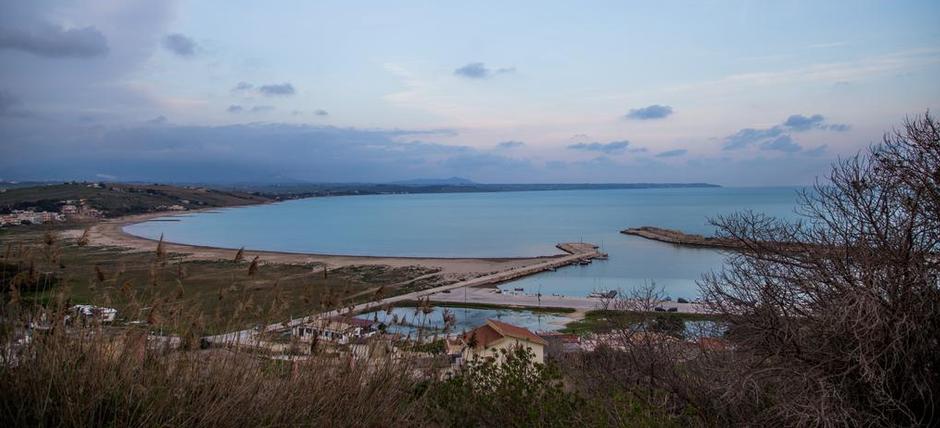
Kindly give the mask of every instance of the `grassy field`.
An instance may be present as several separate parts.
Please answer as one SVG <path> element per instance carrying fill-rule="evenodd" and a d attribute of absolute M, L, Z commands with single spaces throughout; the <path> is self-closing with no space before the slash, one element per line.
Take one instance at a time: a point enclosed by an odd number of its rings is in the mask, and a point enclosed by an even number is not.
<path fill-rule="evenodd" d="M 62 201 L 85 199 L 88 206 L 104 211 L 108 217 L 113 217 L 157 211 L 160 206 L 180 205 L 192 209 L 257 204 L 271 201 L 268 198 L 243 192 L 232 192 L 196 187 L 183 187 L 153 184 L 134 184 L 106 183 L 99 188 L 87 183 L 64 183 L 60 184 L 15 188 L 0 193 L 0 210 L 36 208 L 48 211 L 58 211 Z"/>
<path fill-rule="evenodd" d="M 718 321 L 715 315 L 673 312 L 662 312 L 648 313 L 608 310 L 594 310 L 586 313 L 583 319 L 571 322 L 561 332 L 583 335 L 590 333 L 607 333 L 616 328 L 654 319 L 658 319 L 666 324 L 689 321 Z"/>
<path fill-rule="evenodd" d="M 4 268 L 0 272 L 0 282 L 6 291 L 17 273 L 22 277 L 17 292 L 22 300 L 43 304 L 55 298 L 67 298 L 72 303 L 87 303 L 118 308 L 124 321 L 145 320 L 151 316 L 187 316 L 202 320 L 207 333 L 247 327 L 268 321 L 277 322 L 291 316 L 307 315 L 319 311 L 374 299 L 379 293 L 386 296 L 407 291 L 408 287 L 394 285 L 435 271 L 420 267 L 350 266 L 324 272 L 321 265 L 284 265 L 259 263 L 253 269 L 250 254 L 242 261 L 185 261 L 180 255 L 170 254 L 160 257 L 155 253 L 129 253 L 116 248 L 81 246 L 74 240 L 47 239 L 55 234 L 38 227 L 22 228 L 0 232 L 0 262 Z M 33 283 L 21 281 L 33 271 Z"/>

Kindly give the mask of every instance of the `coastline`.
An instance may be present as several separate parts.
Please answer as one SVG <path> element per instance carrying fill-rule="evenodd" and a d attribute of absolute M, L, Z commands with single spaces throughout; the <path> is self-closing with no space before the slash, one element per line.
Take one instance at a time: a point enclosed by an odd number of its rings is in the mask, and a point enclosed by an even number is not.
<path fill-rule="evenodd" d="M 457 281 L 477 276 L 526 268 L 544 262 L 566 257 L 569 254 L 562 254 L 533 257 L 507 258 L 448 258 L 393 256 L 376 256 L 342 255 L 245 249 L 244 254 L 246 260 L 258 255 L 260 263 L 269 263 L 303 265 L 312 264 L 321 264 L 330 269 L 356 265 L 380 265 L 394 267 L 420 266 L 440 270 L 439 274 L 446 280 Z M 117 247 L 128 251 L 147 252 L 156 251 L 158 240 L 137 236 L 124 231 L 124 227 L 162 217 L 180 216 L 197 212 L 218 210 L 218 207 L 197 210 L 156 212 L 127 216 L 104 220 L 91 226 L 88 235 L 89 245 L 104 247 Z M 203 260 L 208 261 L 233 260 L 238 249 L 186 244 L 164 241 L 165 252 L 181 254 L 186 260 Z M 69 237 L 76 238 L 83 233 L 83 229 L 73 229 L 63 233 Z"/>

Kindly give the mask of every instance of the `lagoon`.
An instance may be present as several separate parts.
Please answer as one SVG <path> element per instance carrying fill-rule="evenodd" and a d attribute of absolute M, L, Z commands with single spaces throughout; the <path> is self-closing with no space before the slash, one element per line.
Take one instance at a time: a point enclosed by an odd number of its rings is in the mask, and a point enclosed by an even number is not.
<path fill-rule="evenodd" d="M 474 329 L 484 324 L 487 319 L 494 319 L 529 329 L 536 332 L 556 331 L 562 329 L 571 319 L 559 313 L 536 312 L 522 309 L 495 309 L 481 308 L 443 307 L 433 306 L 426 312 L 413 307 L 396 307 L 386 311 L 375 311 L 357 315 L 358 318 L 377 321 L 387 326 L 387 331 L 407 336 L 416 337 L 420 334 L 428 336 L 447 334 L 457 334 Z M 444 313 L 453 315 L 455 323 L 445 331 Z"/>

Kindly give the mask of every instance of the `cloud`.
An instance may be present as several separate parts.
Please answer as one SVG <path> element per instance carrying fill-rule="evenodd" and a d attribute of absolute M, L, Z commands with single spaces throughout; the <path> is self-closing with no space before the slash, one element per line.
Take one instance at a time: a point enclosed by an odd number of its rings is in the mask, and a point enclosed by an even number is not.
<path fill-rule="evenodd" d="M 244 112 L 257 113 L 273 111 L 276 107 L 268 105 L 259 105 L 253 106 L 249 108 L 245 106 L 239 105 L 230 105 L 226 110 L 227 112 L 232 113 L 240 113 Z"/>
<path fill-rule="evenodd" d="M 162 43 L 163 47 L 179 56 L 190 57 L 195 54 L 197 45 L 194 40 L 182 34 L 176 33 L 164 36 Z"/>
<path fill-rule="evenodd" d="M 454 74 L 463 77 L 476 79 L 480 79 L 488 77 L 490 73 L 489 69 L 485 67 L 484 63 L 480 62 L 476 62 L 474 63 L 470 63 L 454 70 Z"/>
<path fill-rule="evenodd" d="M 646 107 L 635 109 L 631 109 L 629 113 L 625 117 L 629 119 L 643 120 L 662 119 L 674 113 L 672 107 L 663 105 L 651 105 Z"/>
<path fill-rule="evenodd" d="M 815 114 L 811 116 L 805 116 L 800 114 L 796 114 L 788 117 L 782 125 L 797 131 L 804 131 L 821 125 L 824 120 L 823 116 L 819 114 Z"/>
<path fill-rule="evenodd" d="M 168 120 L 164 115 L 160 115 L 160 116 L 155 117 L 146 121 L 147 124 L 156 125 L 161 125 L 166 124 Z"/>
<path fill-rule="evenodd" d="M 810 116 L 805 116 L 800 114 L 796 114 L 788 117 L 786 121 L 783 123 L 783 127 L 793 131 L 801 132 L 815 129 L 839 132 L 843 132 L 850 129 L 849 125 L 843 124 L 836 124 L 826 123 L 824 117 L 818 113 Z"/>
<path fill-rule="evenodd" d="M 525 143 L 520 141 L 515 141 L 511 140 L 509 141 L 504 141 L 497 144 L 497 148 L 504 149 L 508 149 L 521 147 L 525 146 Z"/>
<path fill-rule="evenodd" d="M 279 84 L 273 84 L 263 85 L 257 88 L 261 94 L 269 96 L 280 96 L 293 95 L 296 91 L 292 84 L 288 83 L 283 83 Z"/>
<path fill-rule="evenodd" d="M 0 28 L 0 49 L 6 49 L 17 50 L 40 56 L 52 58 L 88 58 L 105 55 L 109 52 L 107 40 L 103 34 L 94 27 L 64 29 L 63 27 L 45 24 L 40 24 L 29 30 L 18 28 Z"/>
<path fill-rule="evenodd" d="M 795 143 L 789 135 L 781 135 L 773 139 L 764 142 L 760 145 L 762 150 L 771 150 L 792 153 L 800 151 L 802 148 L 799 144 Z"/>
<path fill-rule="evenodd" d="M 326 116 L 330 114 L 326 111 L 327 110 L 320 109 L 314 111 L 314 114 L 318 116 Z"/>
<path fill-rule="evenodd" d="M 459 175 L 470 172 L 502 169 L 523 168 L 528 167 L 531 163 L 527 160 L 515 159 L 489 153 L 481 153 L 473 151 L 467 153 L 463 153 L 448 158 L 441 162 L 441 165 Z"/>
<path fill-rule="evenodd" d="M 0 90 L 0 116 L 7 116 L 14 112 L 15 107 L 20 104 L 19 99 L 12 94 L 8 92 Z"/>
<path fill-rule="evenodd" d="M 674 149 L 676 150 L 671 150 L 662 152 L 655 155 L 655 157 L 662 158 L 672 157 L 676 157 L 685 155 L 688 151 L 685 149 Z"/>
<path fill-rule="evenodd" d="M 777 126 L 767 129 L 758 129 L 748 128 L 742 129 L 731 135 L 724 138 L 725 142 L 723 146 L 723 150 L 735 150 L 744 148 L 749 146 L 756 142 L 779 136 L 784 132 L 783 128 Z"/>
<path fill-rule="evenodd" d="M 490 178 L 531 177 L 533 173 L 531 162 L 482 151 L 471 147 L 405 139 L 427 137 L 440 134 L 440 130 L 376 129 L 344 128 L 277 123 L 263 123 L 217 126 L 183 126 L 168 123 L 162 126 L 117 126 L 84 133 L 73 127 L 71 138 L 33 138 L 17 141 L 16 151 L 0 152 L 0 168 L 6 177 L 88 178 L 97 173 L 119 176 L 123 180 L 202 182 L 256 181 L 261 182 L 302 180 L 324 182 L 382 182 L 423 177 L 459 176 L 471 171 Z M 11 130 L 0 128 L 0 137 L 9 138 Z M 95 150 L 74 150 L 78 146 Z"/>
<path fill-rule="evenodd" d="M 609 154 L 622 153 L 630 145 L 629 141 L 624 140 L 622 141 L 614 141 L 606 144 L 597 142 L 587 143 L 579 143 L 568 145 L 567 148 L 573 150 L 592 152 L 599 152 Z"/>
<path fill-rule="evenodd" d="M 814 157 L 819 157 L 826 153 L 828 146 L 824 144 L 817 147 L 813 149 L 807 150 L 806 150 L 802 153 L 807 156 Z"/>
<path fill-rule="evenodd" d="M 722 94 L 726 96 L 734 91 L 749 92 L 756 87 L 785 86 L 795 83 L 804 84 L 814 82 L 830 83 L 845 82 L 854 82 L 879 76 L 891 76 L 935 64 L 937 60 L 937 49 L 912 49 L 882 55 L 870 56 L 849 61 L 828 63 L 814 63 L 791 69 L 751 72 L 729 75 L 717 80 L 699 82 L 666 88 L 666 92 L 686 92 L 695 93 L 701 96 Z"/>
<path fill-rule="evenodd" d="M 254 85 L 248 82 L 246 82 L 242 81 L 242 82 L 237 83 L 235 87 L 231 90 L 234 91 L 242 91 L 251 89 L 255 86 Z"/>
<path fill-rule="evenodd" d="M 477 79 L 484 79 L 490 77 L 495 74 L 502 74 L 513 73 L 516 71 L 515 67 L 506 67 L 498 68 L 494 71 L 486 67 L 484 63 L 480 62 L 473 62 L 465 65 L 454 70 L 453 74 L 464 78 Z"/>
<path fill-rule="evenodd" d="M 832 124 L 826 123 L 825 117 L 820 114 L 808 115 L 792 114 L 782 124 L 767 128 L 758 129 L 752 128 L 744 128 L 724 138 L 723 150 L 736 150 L 759 144 L 762 149 L 789 152 L 795 152 L 801 150 L 800 146 L 792 140 L 791 133 L 796 133 L 817 130 L 840 132 L 847 131 L 850 127 L 844 124 Z"/>

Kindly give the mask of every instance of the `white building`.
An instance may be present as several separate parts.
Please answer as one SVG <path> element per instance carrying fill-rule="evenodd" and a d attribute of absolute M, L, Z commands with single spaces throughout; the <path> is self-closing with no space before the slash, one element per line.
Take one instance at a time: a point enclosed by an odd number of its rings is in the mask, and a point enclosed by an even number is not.
<path fill-rule="evenodd" d="M 347 344 L 352 340 L 358 338 L 369 337 L 377 333 L 374 322 L 370 320 L 362 319 L 349 316 L 336 316 L 328 318 L 318 319 L 311 322 L 292 328 L 292 335 L 301 341 L 309 342 L 315 339 L 330 341 L 342 344 Z"/>
<path fill-rule="evenodd" d="M 546 341 L 534 333 L 527 329 L 498 321 L 489 319 L 486 324 L 471 331 L 452 341 L 448 341 L 448 354 L 458 356 L 458 360 L 468 361 L 477 358 L 491 357 L 501 362 L 505 353 L 511 352 L 518 347 L 528 348 L 533 353 L 533 362 L 544 363 Z M 463 362 L 457 360 L 458 364 Z"/>
<path fill-rule="evenodd" d="M 71 308 L 73 314 L 78 317 L 88 320 L 96 320 L 105 323 L 110 323 L 114 321 L 117 314 L 117 310 L 113 308 L 95 306 L 91 305 L 76 305 Z"/>

